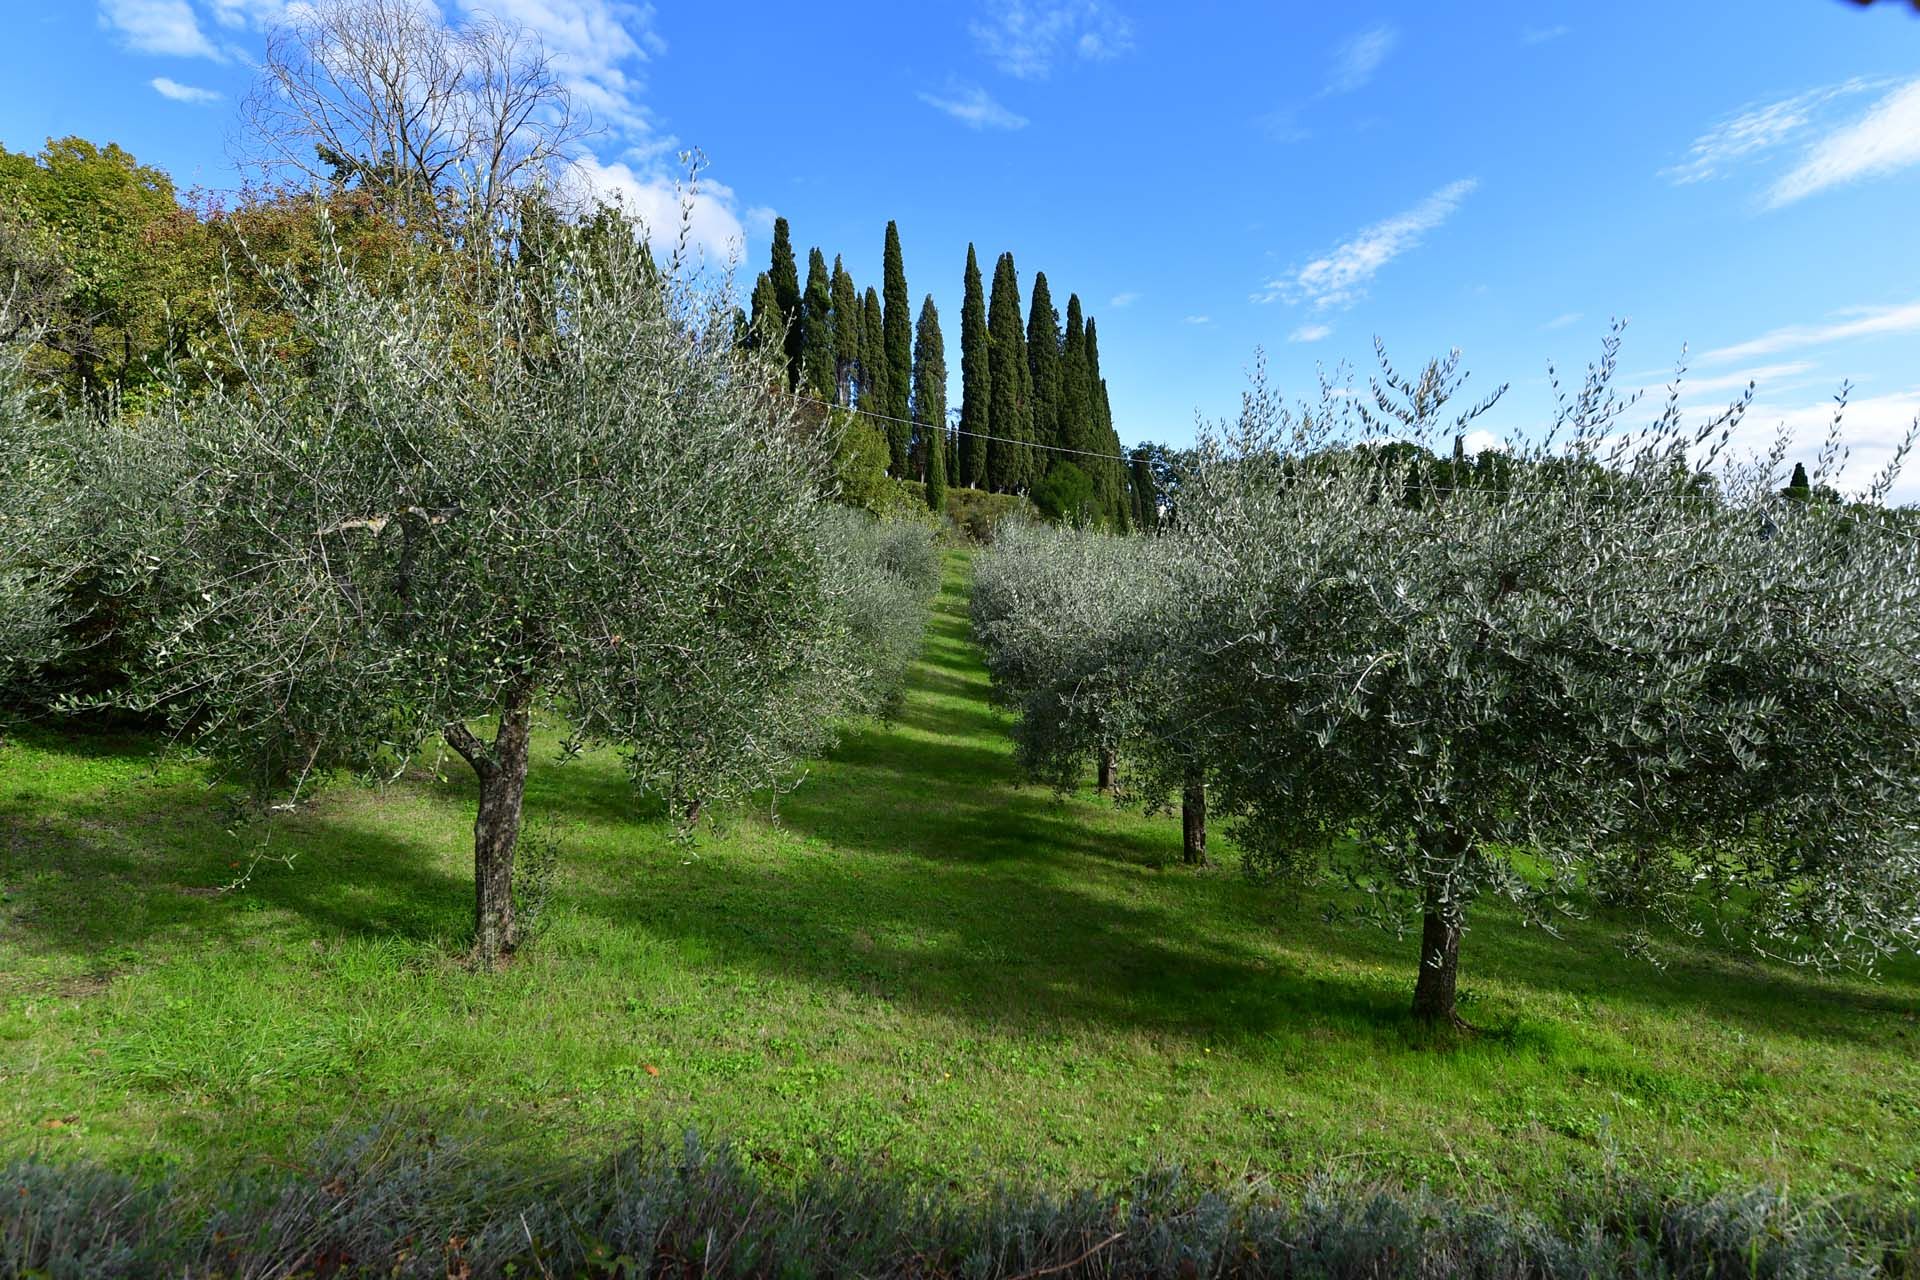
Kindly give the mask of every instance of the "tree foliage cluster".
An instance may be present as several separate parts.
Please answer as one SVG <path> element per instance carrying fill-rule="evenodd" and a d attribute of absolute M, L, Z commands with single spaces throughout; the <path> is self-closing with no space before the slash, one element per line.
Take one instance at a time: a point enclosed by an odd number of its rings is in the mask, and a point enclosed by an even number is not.
<path fill-rule="evenodd" d="M 937 308 L 928 294 L 912 321 L 898 226 L 888 223 L 883 246 L 882 289 L 860 291 L 838 255 L 830 268 L 821 249 L 810 249 L 804 285 L 786 218 L 775 220 L 769 267 L 757 276 L 744 326 L 750 343 L 782 352 L 788 390 L 863 412 L 887 440 L 889 475 L 925 482 L 929 507 L 938 511 L 948 486 L 1032 494 L 1055 517 L 1128 528 L 1139 506 L 1117 436 L 1099 360 L 1097 327 L 1073 294 L 1063 317 L 1055 307 L 1045 274 L 1035 275 L 1030 309 L 1023 310 L 1018 276 L 1010 252 L 996 262 L 990 303 L 973 247 L 969 247 L 963 285 L 961 360 L 962 399 L 956 424 L 949 423 L 947 354 Z"/>
<path fill-rule="evenodd" d="M 1331 387 L 1311 409 L 1290 410 L 1259 375 L 1236 423 L 1205 435 L 1178 489 L 1177 518 L 1161 537 L 1114 547 L 1093 536 L 1025 531 L 1001 540 L 982 564 L 978 628 L 999 685 L 1019 708 L 1021 755 L 1039 775 L 1070 783 L 1101 750 L 1140 756 L 1166 785 L 1169 758 L 1199 767 L 1215 806 L 1232 817 L 1251 869 L 1298 883 L 1322 880 L 1356 889 L 1361 915 L 1422 930 L 1415 1011 L 1428 1020 L 1455 1019 L 1457 958 L 1471 902 L 1498 894 L 1544 929 L 1597 901 L 1636 912 L 1643 925 L 1718 931 L 1768 954 L 1811 965 L 1859 962 L 1920 945 L 1920 538 L 1880 504 L 1905 449 L 1860 504 L 1808 501 L 1841 457 L 1837 425 L 1808 484 L 1782 484 L 1787 440 L 1751 463 L 1726 455 L 1749 399 L 1689 425 L 1672 397 L 1649 425 L 1627 422 L 1630 401 L 1611 391 L 1617 333 L 1581 385 L 1564 392 L 1552 431 L 1472 462 L 1445 448 L 1491 400 L 1460 409 L 1458 354 L 1403 378 L 1386 359 L 1364 394 Z"/>

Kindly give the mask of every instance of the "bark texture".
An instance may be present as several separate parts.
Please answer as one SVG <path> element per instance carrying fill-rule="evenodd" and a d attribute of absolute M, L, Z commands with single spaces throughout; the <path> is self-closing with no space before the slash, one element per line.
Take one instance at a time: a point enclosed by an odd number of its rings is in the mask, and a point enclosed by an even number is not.
<path fill-rule="evenodd" d="M 1183 860 L 1190 865 L 1203 865 L 1207 863 L 1206 836 L 1206 798 L 1204 776 L 1196 769 L 1187 773 L 1182 795 Z"/>
<path fill-rule="evenodd" d="M 1097 788 L 1101 794 L 1111 794 L 1114 788 L 1115 763 L 1115 753 L 1109 748 L 1101 748 L 1098 758 L 1098 775 Z"/>
<path fill-rule="evenodd" d="M 1464 902 L 1448 890 L 1449 872 L 1464 857 L 1465 845 L 1460 838 L 1449 832 L 1423 838 L 1427 864 L 1419 970 L 1412 1004 L 1415 1018 L 1429 1024 L 1463 1025 L 1456 1008 L 1458 956 L 1464 919 Z"/>
<path fill-rule="evenodd" d="M 514 692 L 503 706 L 495 739 L 490 746 L 480 741 L 463 723 L 448 724 L 443 731 L 448 742 L 471 764 L 479 781 L 479 799 L 475 823 L 475 910 L 474 961 L 482 967 L 499 967 L 511 954 L 516 943 L 512 888 L 513 861 L 521 825 L 530 743 L 530 699 L 525 692 Z"/>

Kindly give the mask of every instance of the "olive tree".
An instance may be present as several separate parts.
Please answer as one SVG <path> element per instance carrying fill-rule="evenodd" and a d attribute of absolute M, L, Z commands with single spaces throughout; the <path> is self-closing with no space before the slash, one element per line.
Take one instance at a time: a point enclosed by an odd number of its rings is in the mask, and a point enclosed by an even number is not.
<path fill-rule="evenodd" d="M 16 323 L 10 297 L 0 297 L 0 331 L 13 335 L 0 344 L 0 691 L 54 659 L 62 647 L 61 602 L 54 549 L 62 514 L 71 496 L 70 480 L 59 449 L 59 426 L 36 400 L 26 363 L 34 331 Z"/>
<path fill-rule="evenodd" d="M 1403 380 L 1390 367 L 1357 397 L 1340 388 L 1309 414 L 1291 414 L 1258 378 L 1236 426 L 1210 437 L 1180 499 L 1179 620 L 1169 641 L 1220 797 L 1259 866 L 1296 875 L 1331 869 L 1422 922 L 1414 1011 L 1422 1020 L 1454 1021 L 1457 960 L 1470 902 L 1501 893 L 1545 925 L 1595 887 L 1688 930 L 1713 922 L 1767 953 L 1810 964 L 1869 958 L 1920 942 L 1920 544 L 1875 514 L 1900 460 L 1877 478 L 1864 507 L 1792 502 L 1781 496 L 1785 440 L 1749 463 L 1727 452 L 1748 401 L 1690 427 L 1674 393 L 1649 425 L 1628 429 L 1629 400 L 1611 391 L 1617 332 L 1581 386 L 1566 393 L 1545 440 L 1512 439 L 1499 485 L 1414 483 L 1362 442 L 1446 443 L 1476 412 L 1453 413 L 1457 356 Z M 1815 482 L 1828 478 L 1840 456 L 1836 435 L 1823 452 Z"/>
<path fill-rule="evenodd" d="M 562 725 L 565 750 L 603 743 L 620 751 L 635 782 L 690 820 L 705 802 L 771 783 L 822 741 L 857 679 L 848 619 L 819 522 L 827 446 L 791 421 L 771 365 L 732 346 L 731 301 L 678 263 L 657 270 L 634 234 L 608 235 L 602 218 L 590 232 L 544 221 L 502 259 L 448 251 L 397 285 L 369 288 L 336 262 L 313 287 L 285 285 L 298 343 L 266 351 L 234 340 L 239 379 L 177 392 L 118 428 L 121 481 L 106 495 L 145 514 L 144 550 L 171 599 L 133 698 L 170 714 L 182 737 L 267 787 L 333 766 L 388 773 L 439 737 L 477 776 L 475 958 L 495 964 L 515 946 L 510 878 L 537 713 Z"/>
<path fill-rule="evenodd" d="M 1169 636 L 1172 541 L 1119 537 L 1088 530 L 1009 521 L 977 560 L 971 613 L 975 634 L 982 645 L 997 697 L 1016 712 L 1014 734 L 1018 758 L 1031 776 L 1065 790 L 1078 783 L 1090 759 L 1096 762 L 1100 789 L 1114 791 L 1117 762 L 1124 756 L 1132 774 L 1128 790 L 1136 798 L 1153 807 L 1177 790 L 1182 798 L 1184 856 L 1192 864 L 1206 861 L 1204 773 L 1194 739 L 1177 720 L 1182 703 L 1173 690 L 1180 672 L 1164 660 Z"/>

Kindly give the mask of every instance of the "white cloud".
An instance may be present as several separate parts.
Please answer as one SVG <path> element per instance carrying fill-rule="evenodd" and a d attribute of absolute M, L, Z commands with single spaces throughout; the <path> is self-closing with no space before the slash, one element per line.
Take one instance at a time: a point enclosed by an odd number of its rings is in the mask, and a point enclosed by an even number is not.
<path fill-rule="evenodd" d="M 1564 329 L 1578 323 L 1583 317 L 1583 313 L 1577 312 L 1566 312 L 1547 322 L 1542 326 L 1543 330 L 1551 331 Z"/>
<path fill-rule="evenodd" d="M 1123 309 L 1131 305 L 1139 299 L 1141 295 L 1137 292 L 1128 291 L 1113 295 L 1109 301 L 1109 307 L 1113 309 Z"/>
<path fill-rule="evenodd" d="M 1660 171 L 1662 175 L 1680 186 L 1721 177 L 1737 165 L 1757 158 L 1805 135 L 1831 104 L 1856 94 L 1884 87 L 1887 82 L 1858 78 L 1818 88 L 1778 100 L 1749 106 L 1710 129 L 1691 144 L 1684 161 Z"/>
<path fill-rule="evenodd" d="M 1899 306 L 1855 308 L 1836 313 L 1836 318 L 1824 324 L 1782 327 L 1745 342 L 1705 352 L 1700 358 L 1703 363 L 1729 362 L 1860 338 L 1920 332 L 1920 301 Z"/>
<path fill-rule="evenodd" d="M 1774 183 L 1768 194 L 1768 206 L 1777 208 L 1822 190 L 1868 177 L 1883 176 L 1920 163 L 1920 79 L 1915 79 L 1887 94 L 1857 121 L 1838 129 L 1817 141 L 1794 169 Z"/>
<path fill-rule="evenodd" d="M 1846 494 L 1861 494 L 1889 461 L 1920 413 L 1920 385 L 1878 396 L 1851 401 L 1841 418 L 1841 438 L 1848 454 L 1837 475 L 1827 481 Z M 1766 454 L 1782 425 L 1791 436 L 1786 465 L 1802 461 L 1812 470 L 1834 414 L 1835 402 L 1829 398 L 1803 404 L 1755 403 L 1731 438 L 1728 454 L 1735 461 Z M 1909 465 L 1895 483 L 1888 501 L 1898 504 L 1920 501 L 1920 468 Z M 1714 413 L 1724 407 L 1710 403 L 1700 406 L 1698 413 Z"/>
<path fill-rule="evenodd" d="M 1522 43 L 1529 46 L 1535 46 L 1551 42 L 1570 34 L 1571 28 L 1562 23 L 1548 27 L 1528 27 L 1523 30 L 1521 36 Z"/>
<path fill-rule="evenodd" d="M 553 60 L 553 68 L 570 93 L 577 109 L 589 111 L 597 121 L 631 138 L 652 133 L 651 119 L 640 98 L 645 84 L 633 67 L 665 52 L 665 41 L 655 32 L 653 6 L 617 0 L 460 0 L 461 7 L 472 16 L 490 15 L 510 25 L 523 27 L 537 34 Z M 658 153 L 672 149 L 672 139 L 654 139 L 651 150 Z"/>
<path fill-rule="evenodd" d="M 1462 449 L 1467 457 L 1477 457 L 1480 453 L 1488 451 L 1507 452 L 1509 448 L 1508 444 L 1501 436 L 1484 429 L 1476 429 L 1465 434 L 1462 440 Z"/>
<path fill-rule="evenodd" d="M 1478 185 L 1474 178 L 1451 182 L 1408 210 L 1367 227 L 1325 255 L 1288 274 L 1270 281 L 1253 299 L 1267 303 L 1282 298 L 1290 302 L 1309 301 L 1318 309 L 1351 305 L 1365 295 L 1367 285 L 1388 262 L 1419 245 L 1426 233 L 1440 226 Z"/>
<path fill-rule="evenodd" d="M 1323 94 L 1352 93 L 1368 84 L 1398 41 L 1398 30 L 1385 23 L 1374 26 L 1349 39 L 1338 48 Z"/>
<path fill-rule="evenodd" d="M 677 245 L 684 216 L 689 250 L 710 265 L 724 265 L 746 254 L 746 234 L 736 211 L 735 193 L 723 184 L 703 179 L 691 190 L 663 174 L 639 172 L 624 162 L 607 164 L 588 154 L 574 161 L 569 172 L 573 184 L 590 196 L 607 201 L 638 220 L 655 255 L 664 260 Z"/>
<path fill-rule="evenodd" d="M 1107 60 L 1128 53 L 1133 46 L 1131 21 L 1101 0 L 990 0 L 985 16 L 970 23 L 969 30 L 982 52 L 1002 71 L 1022 79 L 1045 79 L 1062 51 L 1068 48 L 1081 60 Z"/>
<path fill-rule="evenodd" d="M 179 102 L 200 104 L 219 100 L 222 96 L 218 91 L 187 85 L 163 76 L 154 78 L 149 82 L 151 87 L 164 97 Z"/>
<path fill-rule="evenodd" d="M 195 13 L 186 0 L 101 0 L 100 19 L 102 25 L 117 31 L 127 46 L 137 52 L 185 57 L 204 57 L 219 61 L 225 59 L 201 30 Z"/>
<path fill-rule="evenodd" d="M 1308 323 L 1295 328 L 1288 336 L 1289 343 L 1311 343 L 1320 341 L 1331 335 L 1333 331 L 1332 326 L 1324 323 Z"/>
<path fill-rule="evenodd" d="M 1209 315 L 1199 314 L 1191 314 L 1183 317 L 1183 323 L 1190 325 L 1208 325 L 1212 323 L 1212 319 Z"/>
<path fill-rule="evenodd" d="M 1029 121 L 992 98 L 983 87 L 951 84 L 943 95 L 922 91 L 916 95 L 920 100 L 975 130 L 989 129 L 1016 130 L 1026 127 Z"/>
<path fill-rule="evenodd" d="M 1792 361 L 1780 363 L 1756 366 L 1725 374 L 1700 378 L 1685 376 L 1681 384 L 1683 394 L 1700 394 L 1743 390 L 1751 382 L 1763 394 L 1768 389 L 1815 368 L 1815 363 L 1807 361 Z"/>

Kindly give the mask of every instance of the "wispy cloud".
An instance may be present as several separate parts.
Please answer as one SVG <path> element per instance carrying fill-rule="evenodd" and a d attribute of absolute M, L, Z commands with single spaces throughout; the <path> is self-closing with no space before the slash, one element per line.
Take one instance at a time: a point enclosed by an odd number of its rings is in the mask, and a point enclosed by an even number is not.
<path fill-rule="evenodd" d="M 969 24 L 969 30 L 981 51 L 1002 71 L 1022 79 L 1042 79 L 1049 75 L 1056 61 L 1067 51 L 1080 60 L 1097 61 L 1119 57 L 1133 48 L 1132 25 L 1127 17 L 1100 0 L 991 0 L 984 15 Z"/>
<path fill-rule="evenodd" d="M 1382 22 L 1346 40 L 1338 49 L 1323 94 L 1352 93 L 1368 84 L 1398 41 L 1398 29 Z"/>
<path fill-rule="evenodd" d="M 1834 131 L 1814 143 L 1800 163 L 1770 188 L 1767 205 L 1776 208 L 1826 189 L 1870 177 L 1884 176 L 1920 163 L 1920 79 L 1915 79 L 1887 94 L 1858 120 Z"/>
<path fill-rule="evenodd" d="M 1555 317 L 1541 326 L 1543 330 L 1548 331 L 1562 330 L 1577 324 L 1583 317 L 1583 313 L 1577 312 L 1567 312 Z"/>
<path fill-rule="evenodd" d="M 1898 306 L 1853 308 L 1837 313 L 1833 319 L 1823 324 L 1787 326 L 1775 329 L 1749 341 L 1707 351 L 1699 359 L 1704 363 L 1730 362 L 1815 347 L 1852 339 L 1920 332 L 1920 301 Z"/>
<path fill-rule="evenodd" d="M 1212 323 L 1211 316 L 1203 314 L 1190 314 L 1183 317 L 1183 323 L 1190 325 L 1208 325 Z"/>
<path fill-rule="evenodd" d="M 1841 437 L 1847 452 L 1836 474 L 1826 480 L 1844 493 L 1859 494 L 1889 462 L 1920 414 L 1920 385 L 1850 401 L 1841 418 Z M 1731 440 L 1732 455 L 1764 455 L 1783 428 L 1791 438 L 1786 463 L 1803 462 L 1812 470 L 1834 415 L 1835 403 L 1829 396 L 1803 403 L 1760 400 L 1751 407 Z M 1920 468 L 1906 467 L 1887 498 L 1895 504 L 1920 501 Z M 1698 412 L 1710 413 L 1723 406 L 1710 400 L 1698 406 Z"/>
<path fill-rule="evenodd" d="M 1138 292 L 1129 291 L 1116 294 L 1111 297 L 1108 304 L 1111 309 L 1123 309 L 1130 306 L 1142 296 Z"/>
<path fill-rule="evenodd" d="M 1321 341 L 1332 334 L 1333 326 L 1323 323 L 1308 323 L 1295 328 L 1288 336 L 1287 341 L 1291 343 L 1311 343 Z"/>
<path fill-rule="evenodd" d="M 1571 28 L 1563 23 L 1545 27 L 1526 27 L 1521 34 L 1521 40 L 1524 45 L 1535 46 L 1551 42 L 1570 34 Z"/>
<path fill-rule="evenodd" d="M 1722 177 L 1737 167 L 1760 158 L 1791 142 L 1804 138 L 1835 103 L 1854 95 L 1885 87 L 1888 82 L 1858 77 L 1836 84 L 1824 86 L 1773 101 L 1750 105 L 1701 134 L 1690 146 L 1684 160 L 1661 171 L 1672 183 L 1684 185 Z"/>
<path fill-rule="evenodd" d="M 644 138 L 647 149 L 659 155 L 671 152 L 677 143 L 671 138 L 654 136 L 655 127 L 643 100 L 645 82 L 637 67 L 666 51 L 666 44 L 656 30 L 653 6 L 618 0 L 458 0 L 467 13 L 489 15 L 537 33 L 577 108 L 588 110 L 599 124 L 619 131 L 631 147 Z"/>
<path fill-rule="evenodd" d="M 184 84 L 163 76 L 154 78 L 149 82 L 152 88 L 166 98 L 183 103 L 203 104 L 219 100 L 222 96 L 218 91 Z"/>
<path fill-rule="evenodd" d="M 1817 366 L 1812 361 L 1791 361 L 1746 368 L 1730 373 L 1699 378 L 1687 375 L 1680 384 L 1685 394 L 1703 394 L 1742 390 L 1751 383 L 1763 391 L 1780 389 L 1780 384 L 1812 370 Z"/>
<path fill-rule="evenodd" d="M 1453 181 L 1406 211 L 1365 228 L 1326 254 L 1283 276 L 1273 279 L 1253 297 L 1257 301 L 1311 302 L 1317 310 L 1350 305 L 1364 297 L 1368 283 L 1386 264 L 1419 245 L 1426 234 L 1444 223 L 1478 184 L 1476 178 Z"/>
<path fill-rule="evenodd" d="M 919 100 L 976 130 L 990 129 L 1017 130 L 1025 127 L 1030 121 L 1001 104 L 982 87 L 950 84 L 944 94 L 922 91 L 917 94 Z"/>
<path fill-rule="evenodd" d="M 200 27 L 195 13 L 186 0 L 101 0 L 100 21 L 102 25 L 117 32 L 127 47 L 137 52 L 184 57 L 204 57 L 218 61 L 225 57 L 208 39 Z"/>
<path fill-rule="evenodd" d="M 722 265 L 745 253 L 746 236 L 732 188 L 704 178 L 692 190 L 670 176 L 621 162 L 607 163 L 586 154 L 573 162 L 568 176 L 595 197 L 616 206 L 640 222 L 656 255 L 672 253 L 685 218 L 688 244 L 710 264 Z"/>

